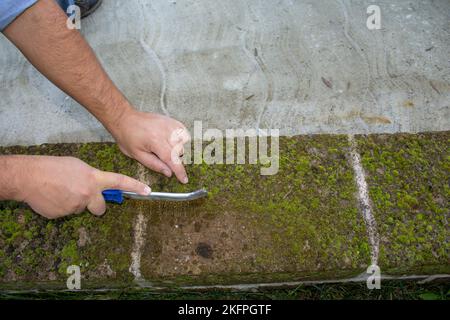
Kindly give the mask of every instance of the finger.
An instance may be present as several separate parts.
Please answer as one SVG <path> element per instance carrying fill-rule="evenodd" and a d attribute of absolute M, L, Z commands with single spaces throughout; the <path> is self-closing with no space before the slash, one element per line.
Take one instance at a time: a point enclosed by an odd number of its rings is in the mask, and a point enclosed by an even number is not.
<path fill-rule="evenodd" d="M 179 128 L 172 132 L 169 141 L 172 146 L 176 144 L 185 144 L 191 140 L 191 137 L 188 130 L 184 127 L 180 128 Z"/>
<path fill-rule="evenodd" d="M 170 161 L 169 166 L 175 174 L 177 178 L 181 183 L 186 184 L 188 183 L 188 179 L 187 174 L 185 170 L 184 166 L 180 160 L 180 162 L 179 164 L 171 162 Z"/>
<path fill-rule="evenodd" d="M 104 214 L 106 210 L 106 205 L 103 196 L 99 193 L 92 198 L 88 204 L 87 208 L 91 213 L 95 215 L 100 216 Z"/>
<path fill-rule="evenodd" d="M 145 152 L 143 152 L 135 159 L 137 160 L 142 164 L 153 171 L 161 173 L 168 177 L 172 177 L 172 172 L 170 168 L 154 154 Z"/>
<path fill-rule="evenodd" d="M 85 203 L 84 205 L 80 205 L 76 207 L 78 208 L 74 209 L 75 210 L 71 213 L 74 214 L 80 214 L 84 212 L 86 208 L 86 207 Z"/>
<path fill-rule="evenodd" d="M 69 204 L 70 209 L 67 210 L 66 214 L 79 214 L 85 211 L 86 207 L 86 203 L 84 202 L 80 202 L 78 203 L 72 204 L 74 205 L 70 207 L 70 205 Z"/>
<path fill-rule="evenodd" d="M 99 187 L 103 190 L 108 189 L 118 189 L 126 191 L 135 192 L 142 195 L 148 195 L 151 191 L 150 187 L 145 184 L 140 182 L 137 180 L 121 174 L 114 173 L 101 171 L 97 170 L 96 172 L 96 176 L 98 183 Z"/>
<path fill-rule="evenodd" d="M 179 157 L 173 155 L 178 155 L 177 150 L 173 151 L 173 149 L 168 151 L 167 151 L 165 155 L 161 156 L 160 159 L 164 161 L 174 173 L 179 181 L 184 184 L 188 183 L 188 178 L 183 164 Z M 175 158 L 179 160 L 177 161 L 171 158 Z"/>
<path fill-rule="evenodd" d="M 182 164 L 182 158 L 184 154 L 184 148 L 182 144 L 178 144 L 174 146 L 173 146 L 171 150 L 171 160 L 173 164 Z"/>

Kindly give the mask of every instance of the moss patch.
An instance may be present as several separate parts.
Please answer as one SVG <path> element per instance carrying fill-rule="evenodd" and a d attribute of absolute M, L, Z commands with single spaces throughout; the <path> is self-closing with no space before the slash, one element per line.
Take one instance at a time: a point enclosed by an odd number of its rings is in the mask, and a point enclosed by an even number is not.
<path fill-rule="evenodd" d="M 142 254 L 141 272 L 147 281 L 168 286 L 208 284 L 324 279 L 349 277 L 361 273 L 370 262 L 366 230 L 358 208 L 353 172 L 348 158 L 349 148 L 346 136 L 321 135 L 280 138 L 280 166 L 278 174 L 271 176 L 260 176 L 261 165 L 188 165 L 190 184 L 184 185 L 150 172 L 148 178 L 154 191 L 184 192 L 204 187 L 210 192 L 210 197 L 189 203 L 169 203 L 126 200 L 124 205 L 108 205 L 108 214 L 99 218 L 86 213 L 54 221 L 48 221 L 33 213 L 25 205 L 12 202 L 0 202 L 0 288 L 35 288 L 37 284 L 65 288 L 67 266 L 74 264 L 81 265 L 82 287 L 128 286 L 133 284 L 129 271 L 133 232 L 132 227 L 137 213 L 142 213 L 147 219 L 146 239 Z M 358 136 L 358 141 L 381 238 L 380 264 L 383 273 L 423 273 L 448 272 L 449 229 L 447 223 L 449 216 L 449 133 L 438 134 Z M 122 155 L 116 145 L 105 143 L 0 148 L 0 154 L 73 155 L 100 169 L 136 176 L 139 167 L 135 162 Z"/>
<path fill-rule="evenodd" d="M 367 173 L 367 181 L 370 188 L 370 196 L 374 206 L 374 212 L 381 238 L 380 255 L 380 267 L 384 272 L 393 273 L 450 273 L 449 253 L 450 245 L 450 234 L 448 222 L 450 215 L 449 201 L 450 197 L 449 179 L 450 165 L 450 132 L 443 133 L 417 134 L 380 135 L 360 136 L 358 142 L 364 167 Z"/>
<path fill-rule="evenodd" d="M 106 284 L 113 283 L 117 285 L 130 283 L 132 279 L 128 271 L 132 238 L 132 223 L 134 212 L 119 206 L 112 206 L 107 215 L 99 218 L 86 213 L 52 221 L 47 220 L 32 212 L 26 205 L 12 202 L 0 202 L 0 278 L 4 284 L 13 283 L 24 288 L 43 282 L 54 287 L 65 287 L 65 282 L 68 276 L 66 272 L 68 265 L 77 265 L 81 267 L 82 282 L 84 287 L 88 287 L 102 281 Z M 109 144 L 92 144 L 86 145 L 68 144 L 25 147 L 0 148 L 0 154 L 33 154 L 67 156 L 76 156 L 96 167 L 104 170 L 117 171 L 132 175 L 136 169 L 134 164 L 120 153 L 115 145 Z"/>
<path fill-rule="evenodd" d="M 151 173 L 150 179 L 153 190 L 170 191 L 188 191 L 205 186 L 210 192 L 210 198 L 190 203 L 172 203 L 128 201 L 123 206 L 109 205 L 108 213 L 102 218 L 93 217 L 87 213 L 56 221 L 48 221 L 32 213 L 24 206 L 12 203 L 2 203 L 0 244 L 3 249 L 1 266 L 2 277 L 6 282 L 61 281 L 66 279 L 65 271 L 68 265 L 77 264 L 82 265 L 82 274 L 87 283 L 102 279 L 127 282 L 132 277 L 128 272 L 132 239 L 132 224 L 136 212 L 142 212 L 149 218 L 146 242 L 142 258 L 142 273 L 149 281 L 181 284 L 233 282 L 258 280 L 267 281 L 346 276 L 358 273 L 367 265 L 369 250 L 362 221 L 356 209 L 352 171 L 346 158 L 348 146 L 344 136 L 313 136 L 307 137 L 282 138 L 280 142 L 280 172 L 273 176 L 260 176 L 261 165 L 188 165 L 190 183 L 185 187 L 174 181 Z M 100 169 L 136 176 L 137 165 L 121 154 L 113 144 L 61 144 L 26 148 L 18 147 L 0 149 L 1 154 L 26 154 L 73 155 Z M 27 218 L 26 223 L 19 224 L 22 214 Z"/>
<path fill-rule="evenodd" d="M 366 239 L 364 223 L 358 212 L 352 170 L 347 159 L 348 147 L 346 136 L 322 136 L 280 138 L 280 168 L 278 174 L 271 176 L 260 176 L 261 165 L 193 165 L 188 167 L 190 183 L 185 187 L 163 177 L 153 177 L 153 190 L 186 191 L 204 187 L 212 193 L 208 199 L 188 204 L 143 203 L 141 210 L 149 219 L 147 232 L 148 240 L 143 254 L 141 271 L 146 279 L 155 282 L 171 279 L 176 283 L 223 283 L 265 281 L 283 281 L 296 279 L 331 278 L 354 275 L 363 271 L 369 262 L 369 247 Z M 199 247 L 208 246 L 208 259 L 199 254 Z"/>

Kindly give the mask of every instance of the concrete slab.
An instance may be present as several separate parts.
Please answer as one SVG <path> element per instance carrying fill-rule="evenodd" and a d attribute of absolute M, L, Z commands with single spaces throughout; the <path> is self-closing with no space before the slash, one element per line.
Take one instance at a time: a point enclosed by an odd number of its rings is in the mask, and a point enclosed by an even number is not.
<path fill-rule="evenodd" d="M 82 24 L 82 31 L 117 84 L 139 109 L 169 114 L 191 126 L 194 120 L 203 120 L 206 127 L 223 129 L 241 127 L 280 128 L 283 135 L 311 133 L 355 133 L 441 131 L 450 129 L 450 44 L 449 37 L 450 3 L 445 0 L 413 2 L 405 0 L 377 2 L 381 10 L 381 30 L 368 30 L 366 9 L 373 1 L 311 1 L 303 0 L 261 1 L 237 0 L 221 2 L 202 0 L 171 1 L 161 0 L 129 0 L 125 6 L 120 0 L 109 0 Z M 81 107 L 49 83 L 30 65 L 6 39 L 0 39 L 0 145 L 104 141 L 112 139 L 98 122 Z"/>
<path fill-rule="evenodd" d="M 66 269 L 70 264 L 82 265 L 83 287 L 133 286 L 132 280 L 136 280 L 138 284 L 164 286 L 234 284 L 238 283 L 291 281 L 301 279 L 316 280 L 349 278 L 361 274 L 370 262 L 370 249 L 365 233 L 365 224 L 358 211 L 352 169 L 347 159 L 348 142 L 345 136 L 317 136 L 313 137 L 284 138 L 280 145 L 282 155 L 280 172 L 273 176 L 260 176 L 260 165 L 223 165 L 209 166 L 205 164 L 188 166 L 190 181 L 188 186 L 181 185 L 174 180 L 145 171 L 146 178 L 155 190 L 179 192 L 205 187 L 211 192 L 209 198 L 190 203 L 173 203 L 129 201 L 122 205 L 109 205 L 108 214 L 101 218 L 86 213 L 61 220 L 49 221 L 39 217 L 23 206 L 12 203 L 0 203 L 0 287 L 32 287 L 41 281 L 48 287 L 65 287 Z M 1 154 L 29 153 L 33 154 L 74 155 L 98 168 L 125 173 L 143 178 L 135 163 L 125 158 L 115 145 L 100 144 L 62 145 L 0 148 Z"/>
<path fill-rule="evenodd" d="M 145 170 L 121 154 L 116 145 L 108 144 L 69 144 L 0 148 L 0 154 L 43 154 L 76 156 L 97 168 L 125 173 L 147 181 L 156 190 L 179 192 L 205 187 L 210 191 L 210 198 L 186 204 L 134 201 L 130 200 L 121 205 L 108 205 L 108 213 L 100 218 L 84 213 L 61 220 L 49 221 L 39 217 L 22 204 L 0 201 L 0 290 L 12 289 L 65 288 L 67 278 L 66 269 L 69 264 L 81 265 L 82 288 L 96 288 L 146 286 L 153 288 L 255 284 L 306 281 L 352 281 L 356 278 L 362 281 L 367 267 L 377 261 L 383 277 L 403 275 L 423 277 L 450 274 L 449 239 L 448 169 L 450 162 L 448 155 L 449 132 L 420 135 L 375 135 L 355 138 L 367 179 L 376 226 L 374 231 L 379 242 L 373 242 L 360 200 L 352 158 L 352 145 L 345 135 L 323 135 L 287 137 L 280 139 L 280 171 L 275 176 L 260 176 L 260 165 L 215 165 L 197 164 L 188 166 L 190 181 L 187 186 Z"/>

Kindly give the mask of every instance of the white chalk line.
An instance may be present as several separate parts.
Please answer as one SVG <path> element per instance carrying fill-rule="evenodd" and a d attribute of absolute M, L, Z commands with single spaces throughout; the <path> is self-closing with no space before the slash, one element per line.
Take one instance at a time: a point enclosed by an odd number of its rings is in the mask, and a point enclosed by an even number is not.
<path fill-rule="evenodd" d="M 358 191 L 358 200 L 366 227 L 371 253 L 371 265 L 377 265 L 379 253 L 379 234 L 378 234 L 376 221 L 373 214 L 364 170 L 361 163 L 361 157 L 357 149 L 357 144 L 353 135 L 348 135 L 348 139 L 350 146 L 350 159 L 354 171 L 356 184 Z M 147 284 L 140 271 L 142 252 L 145 243 L 146 235 L 147 219 L 143 214 L 141 210 L 138 214 L 133 227 L 134 233 L 134 241 L 131 256 L 131 264 L 129 270 L 134 276 L 136 281 L 142 285 L 140 286 L 153 287 L 148 282 Z M 139 165 L 138 173 L 138 177 L 141 181 L 145 181 L 146 169 L 141 165 Z"/>
<path fill-rule="evenodd" d="M 144 281 L 140 270 L 141 266 L 141 260 L 143 248 L 145 243 L 146 237 L 147 218 L 143 215 L 142 209 L 140 209 L 134 223 L 133 228 L 133 233 L 134 237 L 133 246 L 131 254 L 131 264 L 128 270 L 135 276 L 135 281 L 139 282 Z M 145 167 L 138 163 L 138 179 L 141 181 L 145 181 L 146 171 Z"/>
<path fill-rule="evenodd" d="M 139 212 L 136 219 L 133 227 L 134 231 L 134 239 L 133 248 L 131 254 L 131 264 L 129 270 L 134 276 L 137 281 L 142 279 L 141 271 L 140 270 L 142 253 L 142 249 L 144 245 L 145 241 L 145 237 L 146 231 L 147 220 L 141 212 Z"/>
<path fill-rule="evenodd" d="M 371 261 L 372 265 L 377 265 L 379 253 L 379 234 L 378 234 L 376 221 L 373 214 L 365 173 L 361 163 L 361 157 L 357 149 L 357 143 L 352 134 L 348 135 L 348 139 L 350 146 L 350 159 L 354 171 L 356 184 L 358 191 L 358 201 L 360 205 L 368 236 L 371 250 Z"/>

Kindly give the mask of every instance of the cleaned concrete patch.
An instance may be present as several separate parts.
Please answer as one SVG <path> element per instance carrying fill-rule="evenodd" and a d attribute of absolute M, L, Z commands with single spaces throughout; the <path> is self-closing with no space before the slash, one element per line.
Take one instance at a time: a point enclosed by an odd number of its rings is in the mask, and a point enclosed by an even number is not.
<path fill-rule="evenodd" d="M 203 120 L 206 127 L 223 129 L 244 127 L 280 128 L 282 135 L 313 133 L 359 133 L 441 131 L 450 129 L 450 61 L 447 56 L 450 51 L 448 23 L 450 19 L 450 4 L 447 0 L 412 2 L 408 0 L 376 1 L 381 10 L 381 30 L 368 30 L 366 9 L 374 1 L 270 1 L 235 0 L 222 2 L 202 0 L 177 1 L 155 0 L 129 0 L 125 6 L 120 0 L 108 0 L 97 12 L 82 22 L 82 31 L 96 52 L 113 79 L 138 109 L 169 114 L 192 127 L 194 120 Z M 90 114 L 43 78 L 5 38 L 0 41 L 0 145 L 106 141 L 112 138 Z"/>
<path fill-rule="evenodd" d="M 155 185 L 165 190 L 190 190 L 205 187 L 212 193 L 208 199 L 185 205 L 150 203 L 145 205 L 145 212 L 149 217 L 147 233 L 149 237 L 142 258 L 141 272 L 144 278 L 152 283 L 205 284 L 280 281 L 299 279 L 320 279 L 354 276 L 363 272 L 370 263 L 370 251 L 363 218 L 359 212 L 352 169 L 348 157 L 349 146 L 346 136 L 285 137 L 280 140 L 280 171 L 274 176 L 260 176 L 260 165 L 194 165 L 189 167 L 190 182 L 189 186 L 181 186 L 172 181 L 168 184 L 163 180 Z"/>

